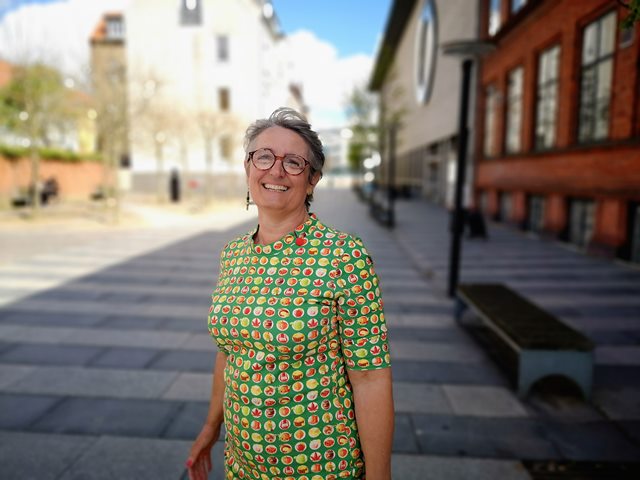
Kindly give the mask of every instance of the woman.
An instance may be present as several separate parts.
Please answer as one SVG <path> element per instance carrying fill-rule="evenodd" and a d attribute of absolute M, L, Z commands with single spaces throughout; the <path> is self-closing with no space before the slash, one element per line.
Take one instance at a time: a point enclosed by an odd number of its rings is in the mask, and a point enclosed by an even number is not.
<path fill-rule="evenodd" d="M 213 293 L 208 326 L 218 346 L 208 417 L 191 449 L 187 464 L 190 479 L 205 479 L 211 468 L 210 450 L 225 423 L 225 470 L 227 479 L 364 479 L 390 479 L 390 461 L 393 430 L 393 407 L 390 366 L 386 328 L 378 284 L 371 260 L 359 239 L 326 226 L 308 211 L 314 188 L 321 177 L 324 160 L 321 141 L 303 117 L 292 109 L 280 108 L 266 120 L 258 120 L 247 129 L 245 140 L 248 192 L 258 208 L 258 225 L 254 230 L 228 243 L 222 251 L 218 284 Z"/>

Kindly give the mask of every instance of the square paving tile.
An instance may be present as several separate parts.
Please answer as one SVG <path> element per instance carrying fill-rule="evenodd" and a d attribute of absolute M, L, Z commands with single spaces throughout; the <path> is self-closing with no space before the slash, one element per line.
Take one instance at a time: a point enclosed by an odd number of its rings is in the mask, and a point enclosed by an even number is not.
<path fill-rule="evenodd" d="M 213 377 L 212 373 L 180 373 L 168 389 L 163 393 L 162 398 L 169 399 L 192 401 L 209 401 L 210 397 Z"/>
<path fill-rule="evenodd" d="M 409 340 L 433 343 L 438 342 L 450 344 L 454 344 L 475 345 L 466 333 L 455 327 L 432 327 L 404 326 L 392 325 L 390 330 L 391 332 L 392 340 Z"/>
<path fill-rule="evenodd" d="M 640 366 L 640 346 L 627 346 L 617 345 L 615 346 L 602 346 L 596 347 L 595 354 L 595 362 L 598 364 L 617 365 L 623 365 Z"/>
<path fill-rule="evenodd" d="M 624 388 L 635 388 L 640 389 L 640 366 L 630 365 L 595 365 L 594 372 L 594 387 L 597 389 L 604 389 L 609 388 L 613 389 Z"/>
<path fill-rule="evenodd" d="M 124 370 L 72 367 L 22 367 L 32 369 L 29 373 L 5 388 L 6 392 L 27 393 L 128 398 L 159 398 L 173 382 L 178 374 L 174 372 L 166 372 L 142 370 Z"/>
<path fill-rule="evenodd" d="M 61 476 L 58 480 L 102 480 L 125 479 L 147 480 L 166 479 L 179 479 L 185 470 L 184 465 L 191 445 L 191 441 L 184 441 L 161 439 L 146 439 L 119 437 L 103 436 L 91 445 L 78 460 Z"/>
<path fill-rule="evenodd" d="M 454 385 L 443 385 L 442 388 L 446 397 L 449 401 L 455 414 L 458 415 L 466 415 L 480 417 L 528 417 L 527 410 L 513 393 L 504 387 L 484 386 Z"/>
<path fill-rule="evenodd" d="M 15 383 L 26 377 L 32 373 L 36 368 L 32 366 L 16 365 L 4 365 L 0 364 L 0 389 L 6 389 Z"/>
<path fill-rule="evenodd" d="M 460 480 L 464 479 L 483 480 L 530 480 L 530 476 L 519 462 L 511 461 L 488 459 L 418 455 L 394 454 L 392 458 L 392 475 L 394 479 L 409 480 Z"/>
<path fill-rule="evenodd" d="M 425 413 L 454 414 L 451 406 L 441 386 L 417 383 L 400 382 L 394 381 L 393 386 L 393 392 L 395 408 L 396 412 Z"/>
<path fill-rule="evenodd" d="M 72 313 L 67 314 L 58 312 L 23 312 L 13 312 L 5 316 L 0 320 L 8 324 L 10 323 L 24 325 L 36 325 L 66 327 L 88 327 L 96 325 L 103 321 L 107 317 L 103 315 L 80 315 Z"/>
<path fill-rule="evenodd" d="M 530 419 L 514 418 L 496 418 L 415 414 L 413 418 L 421 452 L 431 455 L 460 456 L 491 458 L 518 459 L 561 458 L 561 454 L 549 440 L 545 438 L 545 433 L 539 424 Z"/>
<path fill-rule="evenodd" d="M 36 420 L 49 410 L 57 403 L 62 401 L 62 397 L 12 394 L 0 394 L 0 429 L 26 429 Z"/>
<path fill-rule="evenodd" d="M 67 398 L 32 426 L 32 430 L 53 433 L 75 433 L 95 435 L 112 435 L 150 437 L 158 437 L 177 413 L 181 404 L 176 402 L 153 400 L 86 398 Z"/>
<path fill-rule="evenodd" d="M 117 329 L 123 329 L 144 330 L 148 329 L 152 330 L 159 329 L 164 322 L 165 319 L 153 317 L 145 317 L 129 315 L 120 315 L 116 316 L 112 316 L 106 319 L 99 325 L 102 327 Z"/>
<path fill-rule="evenodd" d="M 174 350 L 169 350 L 163 352 L 154 359 L 148 368 L 152 369 L 165 370 L 187 371 L 196 372 L 212 372 L 215 362 L 215 352 L 190 351 Z"/>
<path fill-rule="evenodd" d="M 485 354 L 481 352 L 477 346 L 442 343 L 428 343 L 423 341 L 405 340 L 395 340 L 391 334 L 390 348 L 394 359 L 403 360 L 428 361 L 438 361 L 456 363 L 475 363 L 489 360 Z"/>
<path fill-rule="evenodd" d="M 157 349 L 136 348 L 116 347 L 105 349 L 104 353 L 94 359 L 89 365 L 99 367 L 106 367 L 128 369 L 141 369 L 145 368 L 149 365 L 153 358 L 160 354 L 161 350 Z"/>
<path fill-rule="evenodd" d="M 62 473 L 78 458 L 95 443 L 96 438 L 92 437 L 65 435 L 52 435 L 18 432 L 0 432 L 0 472 L 3 478 L 16 479 L 57 480 Z"/>
<path fill-rule="evenodd" d="M 599 422 L 573 423 L 568 423 L 553 421 L 546 421 L 542 424 L 547 436 L 554 444 L 564 457 L 570 460 L 609 461 L 620 462 L 638 461 L 640 457 L 640 445 L 631 443 L 624 433 L 616 426 L 610 422 L 603 421 Z"/>
<path fill-rule="evenodd" d="M 640 420 L 640 388 L 632 388 L 620 387 L 618 388 L 598 389 L 594 392 L 593 399 L 594 403 L 605 412 L 608 417 L 614 420 Z"/>
<path fill-rule="evenodd" d="M 21 344 L 10 350 L 0 354 L 0 362 L 9 363 L 35 364 L 52 365 L 74 365 L 79 366 L 87 364 L 103 350 L 101 347 L 80 346 L 72 345 L 27 344 Z"/>
<path fill-rule="evenodd" d="M 433 361 L 429 362 L 422 362 L 403 360 L 393 360 L 393 351 L 391 352 L 392 360 L 393 377 L 396 381 L 444 384 L 494 385 L 508 386 L 508 380 L 496 370 L 492 364 L 486 363 L 469 364 Z"/>
<path fill-rule="evenodd" d="M 163 434 L 163 437 L 175 439 L 194 440 L 202 428 L 207 416 L 209 406 L 208 402 L 187 402 L 179 412 L 174 417 L 168 427 Z M 220 439 L 224 438 L 222 433 Z"/>
<path fill-rule="evenodd" d="M 417 440 L 412 423 L 411 418 L 408 414 L 404 414 L 400 413 L 395 415 L 395 426 L 392 450 L 393 452 L 404 453 L 418 453 L 419 451 Z"/>

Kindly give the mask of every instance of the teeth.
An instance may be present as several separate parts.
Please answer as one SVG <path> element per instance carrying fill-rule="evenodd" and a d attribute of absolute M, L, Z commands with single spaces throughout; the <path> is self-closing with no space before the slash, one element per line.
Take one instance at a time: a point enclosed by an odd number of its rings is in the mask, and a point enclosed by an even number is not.
<path fill-rule="evenodd" d="M 288 187 L 280 185 L 268 184 L 264 184 L 264 186 L 266 189 L 279 191 L 287 191 L 288 189 Z"/>

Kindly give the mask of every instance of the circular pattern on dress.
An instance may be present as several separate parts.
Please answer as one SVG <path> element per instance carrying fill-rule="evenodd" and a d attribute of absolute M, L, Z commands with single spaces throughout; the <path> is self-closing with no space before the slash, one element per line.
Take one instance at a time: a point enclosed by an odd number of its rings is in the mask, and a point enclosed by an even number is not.
<path fill-rule="evenodd" d="M 313 214 L 292 233 L 269 245 L 257 245 L 252 241 L 255 230 L 227 244 L 221 255 L 219 280 L 212 296 L 208 327 L 220 350 L 227 355 L 225 374 L 224 418 L 227 433 L 225 445 L 225 471 L 228 479 L 303 480 L 357 479 L 362 477 L 364 465 L 356 426 L 352 391 L 345 368 L 361 370 L 385 368 L 390 365 L 387 332 L 378 282 L 371 259 L 360 239 L 327 227 Z"/>

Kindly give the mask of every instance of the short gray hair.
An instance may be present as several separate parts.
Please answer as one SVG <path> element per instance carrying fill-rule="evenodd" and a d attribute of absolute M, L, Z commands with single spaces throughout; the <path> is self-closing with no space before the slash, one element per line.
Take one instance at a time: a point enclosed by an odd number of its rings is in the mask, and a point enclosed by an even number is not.
<path fill-rule="evenodd" d="M 305 142 L 308 145 L 310 153 L 308 160 L 310 164 L 309 181 L 311 183 L 314 175 L 319 172 L 321 177 L 325 159 L 322 143 L 317 133 L 312 129 L 305 116 L 291 108 L 284 107 L 280 107 L 273 112 L 267 119 L 260 119 L 255 121 L 247 128 L 244 139 L 244 145 L 245 153 L 248 153 L 249 145 L 263 132 L 269 128 L 277 126 L 291 130 L 298 134 Z M 313 197 L 313 195 L 308 195 L 305 202 L 308 210 Z M 244 161 L 248 161 L 247 155 Z"/>

